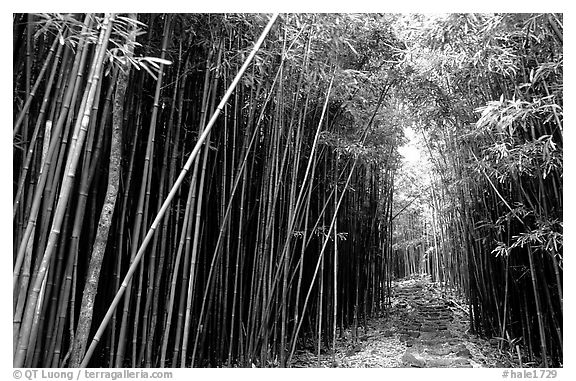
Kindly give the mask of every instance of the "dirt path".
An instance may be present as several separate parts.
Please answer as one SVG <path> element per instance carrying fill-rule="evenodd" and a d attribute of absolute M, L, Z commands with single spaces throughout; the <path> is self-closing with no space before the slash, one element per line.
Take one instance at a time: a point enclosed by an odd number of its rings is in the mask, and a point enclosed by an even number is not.
<path fill-rule="evenodd" d="M 420 277 L 398 281 L 393 284 L 392 305 L 388 317 L 375 318 L 368 321 L 366 326 L 359 329 L 356 339 L 349 329 L 338 341 L 335 355 L 328 353 L 321 354 L 319 365 L 317 355 L 307 351 L 298 351 L 294 367 L 426 367 L 430 368 L 481 367 L 508 367 L 508 357 L 498 352 L 495 340 L 487 341 L 470 334 L 467 312 L 453 295 L 447 295 L 432 284 L 428 278 Z"/>

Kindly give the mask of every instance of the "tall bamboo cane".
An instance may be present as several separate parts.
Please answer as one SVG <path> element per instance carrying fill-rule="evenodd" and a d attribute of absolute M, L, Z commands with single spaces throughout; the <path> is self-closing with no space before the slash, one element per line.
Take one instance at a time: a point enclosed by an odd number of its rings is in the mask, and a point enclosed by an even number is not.
<path fill-rule="evenodd" d="M 202 145 L 212 129 L 220 113 L 246 70 L 250 64 L 273 25 L 278 16 L 278 13 L 274 13 L 243 65 L 220 102 L 215 112 L 203 132 L 200 136 L 185 165 L 154 220 L 139 249 L 123 281 L 120 289 L 113 300 L 90 345 L 80 366 L 81 367 L 86 367 L 111 317 L 126 289 L 127 285 L 136 269 L 158 225 L 162 219 L 168 207 L 182 183 Z"/>

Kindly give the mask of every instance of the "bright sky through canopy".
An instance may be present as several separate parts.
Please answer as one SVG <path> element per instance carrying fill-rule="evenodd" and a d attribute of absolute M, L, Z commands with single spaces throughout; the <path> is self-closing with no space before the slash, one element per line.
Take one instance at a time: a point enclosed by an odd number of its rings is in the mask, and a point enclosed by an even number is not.
<path fill-rule="evenodd" d="M 419 150 L 417 146 L 417 140 L 416 133 L 411 127 L 404 128 L 404 133 L 408 141 L 406 144 L 398 148 L 399 153 L 403 156 L 406 161 L 412 164 L 418 163 L 421 159 Z"/>

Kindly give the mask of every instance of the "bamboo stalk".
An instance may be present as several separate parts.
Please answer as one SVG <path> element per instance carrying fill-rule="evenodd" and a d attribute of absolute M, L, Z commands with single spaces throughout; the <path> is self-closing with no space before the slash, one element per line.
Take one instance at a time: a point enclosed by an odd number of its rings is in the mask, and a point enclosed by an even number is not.
<path fill-rule="evenodd" d="M 220 112 L 248 66 L 252 60 L 276 19 L 279 14 L 274 14 L 242 67 L 222 99 L 217 109 L 210 120 L 204 131 L 200 136 L 183 169 L 155 218 L 130 267 L 125 277 L 121 287 L 110 306 L 95 335 L 80 366 L 85 367 L 88 363 L 97 344 L 107 325 L 109 320 L 125 290 L 128 282 L 131 278 L 146 248 L 148 243 L 152 237 L 167 208 L 181 184 L 184 178 L 204 141 L 210 132 L 216 121 Z"/>
<path fill-rule="evenodd" d="M 91 108 L 100 77 L 100 73 L 105 51 L 111 31 L 111 25 L 114 20 L 114 15 L 107 15 L 103 22 L 98 47 L 98 53 L 94 61 L 93 68 L 92 83 L 89 89 L 86 109 L 80 123 L 77 123 L 76 130 L 77 137 L 73 144 L 72 153 L 68 161 L 68 167 L 67 176 L 63 183 L 52 226 L 49 240 L 39 268 L 38 273 L 33 282 L 33 287 L 26 305 L 17 352 L 15 353 L 14 362 L 14 367 L 22 367 L 24 362 L 29 343 L 37 302 L 40 298 L 41 290 L 52 254 L 57 240 L 71 190 L 75 171 L 81 151 L 82 146 L 90 119 Z"/>

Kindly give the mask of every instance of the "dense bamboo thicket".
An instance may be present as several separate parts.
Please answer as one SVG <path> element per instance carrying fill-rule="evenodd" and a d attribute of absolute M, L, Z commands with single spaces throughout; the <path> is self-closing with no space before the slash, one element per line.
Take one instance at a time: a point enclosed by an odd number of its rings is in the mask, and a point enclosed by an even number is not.
<path fill-rule="evenodd" d="M 297 349 L 307 348 L 318 354 L 333 350 L 337 336 L 386 310 L 391 279 L 421 272 L 468 295 L 473 330 L 527 351 L 523 359 L 549 366 L 562 364 L 562 19 L 556 15 L 453 15 L 438 19 L 416 15 L 358 15 L 152 14 L 14 14 L 13 19 L 13 243 L 13 332 L 14 367 L 97 367 L 290 366 Z M 403 168 L 398 149 L 409 126 L 423 139 L 423 152 L 429 159 L 429 178 L 424 179 L 421 168 Z"/>
<path fill-rule="evenodd" d="M 297 346 L 310 345 L 322 352 L 333 344 L 337 331 L 383 309 L 385 293 L 392 179 L 394 174 L 394 127 L 384 123 L 380 111 L 394 80 L 384 71 L 366 76 L 359 70 L 392 53 L 383 45 L 358 53 L 347 41 L 346 28 L 364 38 L 370 33 L 385 33 L 386 42 L 395 44 L 384 23 L 339 16 L 289 15 L 278 20 L 221 112 L 141 258 L 137 254 L 150 226 L 194 146 L 269 19 L 258 15 L 88 15 L 84 16 L 16 15 L 14 19 L 15 148 L 14 155 L 14 320 L 15 366 L 79 366 L 93 335 L 133 260 L 140 262 L 104 332 L 90 366 L 289 365 Z M 342 26 L 329 32 L 325 24 L 341 21 Z"/>
<path fill-rule="evenodd" d="M 433 22 L 415 17 L 422 27 L 417 38 L 410 37 L 419 47 L 410 67 L 417 74 L 410 77 L 414 82 L 405 96 L 422 142 L 422 150 L 428 154 L 431 170 L 427 180 L 420 180 L 420 189 L 427 187 L 426 202 L 410 208 L 395 244 L 403 264 L 400 274 L 424 271 L 438 280 L 465 290 L 470 301 L 472 329 L 485 335 L 497 337 L 501 346 L 510 349 L 526 363 L 537 363 L 545 367 L 562 365 L 563 243 L 562 205 L 563 84 L 562 16 L 557 15 L 453 15 Z M 526 350 L 525 356 L 519 352 L 520 345 Z"/>

